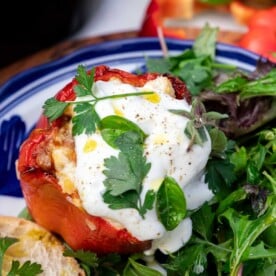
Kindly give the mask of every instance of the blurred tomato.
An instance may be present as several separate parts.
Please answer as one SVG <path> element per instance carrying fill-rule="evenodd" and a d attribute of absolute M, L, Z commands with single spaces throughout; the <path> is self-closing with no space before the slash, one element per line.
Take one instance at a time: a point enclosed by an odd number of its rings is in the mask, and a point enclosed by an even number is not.
<path fill-rule="evenodd" d="M 242 47 L 257 53 L 267 58 L 272 61 L 276 62 L 276 19 L 275 21 L 276 15 L 276 7 L 274 7 L 269 9 L 257 11 L 248 23 L 248 32 L 244 34 L 238 44 Z"/>
<path fill-rule="evenodd" d="M 240 46 L 247 49 L 252 51 L 265 57 L 272 61 L 276 62 L 276 34 L 275 30 L 270 29 L 265 27 L 254 27 L 256 28 L 249 29 L 249 31 L 244 35 L 243 36 L 239 42 L 239 46 Z"/>
<path fill-rule="evenodd" d="M 276 30 L 276 6 L 274 7 L 269 9 L 261 10 L 257 11 L 254 15 L 252 19 L 249 21 L 248 26 L 251 29 L 257 27 L 267 27 L 267 28 Z"/>

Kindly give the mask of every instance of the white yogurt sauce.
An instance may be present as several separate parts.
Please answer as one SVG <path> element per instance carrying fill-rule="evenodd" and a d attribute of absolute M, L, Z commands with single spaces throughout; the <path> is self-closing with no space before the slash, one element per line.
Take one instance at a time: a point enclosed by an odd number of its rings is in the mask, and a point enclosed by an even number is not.
<path fill-rule="evenodd" d="M 147 82 L 144 87 L 136 87 L 123 83 L 118 80 L 111 80 L 107 82 L 99 81 L 95 83 L 95 95 L 101 97 L 121 93 L 127 93 L 143 91 L 153 91 L 157 94 L 152 97 L 139 96 L 100 101 L 96 106 L 96 110 L 101 118 L 111 115 L 120 115 L 134 122 L 148 135 L 144 144 L 144 152 L 148 162 L 151 163 L 151 168 L 143 183 L 142 197 L 146 195 L 147 190 L 152 189 L 157 190 L 165 176 L 172 176 L 184 191 L 186 196 L 188 208 L 193 209 L 198 207 L 205 201 L 211 198 L 212 194 L 203 180 L 203 172 L 211 150 L 210 138 L 203 146 L 194 145 L 188 153 L 187 148 L 190 141 L 183 132 L 188 121 L 186 117 L 174 114 L 168 110 L 175 109 L 190 111 L 191 107 L 185 100 L 175 99 L 170 93 L 171 85 L 166 77 L 158 77 L 157 79 Z M 75 184 L 80 196 L 84 209 L 91 215 L 104 217 L 112 221 L 118 222 L 139 240 L 154 240 L 152 250 L 159 249 L 164 252 L 173 252 L 177 250 L 187 242 L 191 235 L 192 225 L 190 218 L 185 219 L 177 228 L 169 233 L 158 219 L 154 209 L 147 212 L 144 220 L 135 209 L 128 209 L 112 210 L 103 201 L 102 196 L 106 189 L 103 183 L 105 177 L 103 173 L 104 167 L 104 159 L 118 155 L 118 150 L 111 147 L 103 140 L 99 132 L 90 135 L 83 134 L 75 137 L 75 142 L 77 161 L 75 172 Z"/>

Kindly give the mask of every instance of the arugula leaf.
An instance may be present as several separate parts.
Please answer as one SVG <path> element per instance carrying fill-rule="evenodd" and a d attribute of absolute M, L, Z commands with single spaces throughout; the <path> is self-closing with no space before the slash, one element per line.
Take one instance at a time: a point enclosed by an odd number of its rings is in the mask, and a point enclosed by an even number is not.
<path fill-rule="evenodd" d="M 51 121 L 53 121 L 58 118 L 63 114 L 65 110 L 69 105 L 69 103 L 65 102 L 58 101 L 58 100 L 54 98 L 50 98 L 46 100 L 43 106 L 44 111 L 43 114 Z"/>
<path fill-rule="evenodd" d="M 248 99 L 253 97 L 268 96 L 276 96 L 276 88 L 275 90 L 276 84 L 276 69 L 272 69 L 269 73 L 262 77 L 256 80 L 247 82 L 241 89 L 240 98 L 242 100 Z"/>
<path fill-rule="evenodd" d="M 266 249 L 263 242 L 260 242 L 258 245 L 249 247 L 245 252 L 242 260 L 249 260 L 261 258 L 276 258 L 276 248 Z"/>
<path fill-rule="evenodd" d="M 238 76 L 234 78 L 231 78 L 227 80 L 222 83 L 221 83 L 215 88 L 215 92 L 218 93 L 231 93 L 240 91 L 245 84 L 247 83 L 247 79 L 241 76 Z"/>
<path fill-rule="evenodd" d="M 183 191 L 178 184 L 172 177 L 166 176 L 161 184 L 157 193 L 156 200 L 156 209 L 158 217 L 167 230 L 170 231 L 177 227 L 184 218 L 186 214 L 186 200 Z"/>
<path fill-rule="evenodd" d="M 232 208 L 227 209 L 220 217 L 223 217 L 227 219 L 232 229 L 234 237 L 233 242 L 233 250 L 230 256 L 230 275 L 237 275 L 238 270 L 240 265 L 242 261 L 248 259 L 248 250 L 255 240 L 259 237 L 262 232 L 272 224 L 276 222 L 276 198 L 274 194 L 270 199 L 269 208 L 265 214 L 254 220 L 249 220 L 248 216 L 244 216 L 240 214 Z"/>

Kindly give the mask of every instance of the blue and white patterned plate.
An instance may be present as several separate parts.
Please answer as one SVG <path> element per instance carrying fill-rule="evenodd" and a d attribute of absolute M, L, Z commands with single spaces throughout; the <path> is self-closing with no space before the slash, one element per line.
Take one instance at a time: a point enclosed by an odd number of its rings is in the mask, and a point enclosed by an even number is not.
<path fill-rule="evenodd" d="M 137 70 L 143 69 L 146 57 L 154 57 L 163 56 L 158 39 L 154 38 L 136 38 L 134 39 L 116 40 L 114 41 L 91 45 L 76 51 L 62 58 L 25 71 L 17 75 L 5 83 L 0 89 L 0 189 L 0 214 L 5 214 L 16 215 L 20 209 L 24 206 L 24 202 L 20 188 L 19 182 L 16 177 L 15 166 L 15 162 L 17 158 L 20 145 L 30 132 L 42 111 L 42 106 L 45 100 L 53 95 L 74 77 L 78 64 L 84 64 L 88 69 L 99 64 L 103 64 L 133 72 Z M 224 63 L 233 64 L 245 70 L 251 71 L 254 70 L 258 56 L 243 49 L 225 44 L 218 44 L 216 54 L 217 60 Z M 193 41 L 189 40 L 187 41 L 172 39 L 168 39 L 167 44 L 170 55 L 180 54 L 184 49 L 191 47 Z"/>

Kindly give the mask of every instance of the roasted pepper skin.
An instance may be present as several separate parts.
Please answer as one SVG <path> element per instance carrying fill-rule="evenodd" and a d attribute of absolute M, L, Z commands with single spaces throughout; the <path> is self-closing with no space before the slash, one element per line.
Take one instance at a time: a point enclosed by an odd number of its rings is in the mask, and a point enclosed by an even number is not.
<path fill-rule="evenodd" d="M 82 207 L 73 203 L 75 199 L 79 199 L 77 192 L 74 194 L 67 194 L 63 192 L 56 177 L 54 168 L 49 167 L 46 169 L 38 163 L 37 156 L 51 140 L 56 133 L 62 122 L 62 117 L 50 123 L 44 116 L 41 116 L 35 128 L 30 135 L 21 146 L 18 159 L 17 166 L 18 173 L 23 194 L 29 211 L 31 215 L 36 222 L 50 231 L 55 233 L 61 236 L 69 246 L 75 250 L 79 249 L 90 250 L 99 254 L 115 253 L 126 254 L 143 251 L 151 247 L 151 241 L 140 241 L 134 237 L 125 228 L 117 228 L 105 219 L 88 214 Z M 139 86 L 143 85 L 147 81 L 156 78 L 158 74 L 146 74 L 138 76 L 115 69 L 111 69 L 105 66 L 98 66 L 95 72 L 95 80 L 107 80 L 113 77 L 119 78 L 123 81 Z M 74 90 L 77 81 L 74 79 L 56 94 L 56 98 L 61 101 L 74 100 L 76 96 Z M 185 95 L 189 98 L 189 94 L 186 90 L 182 92 L 185 86 L 179 88 L 178 97 Z"/>

